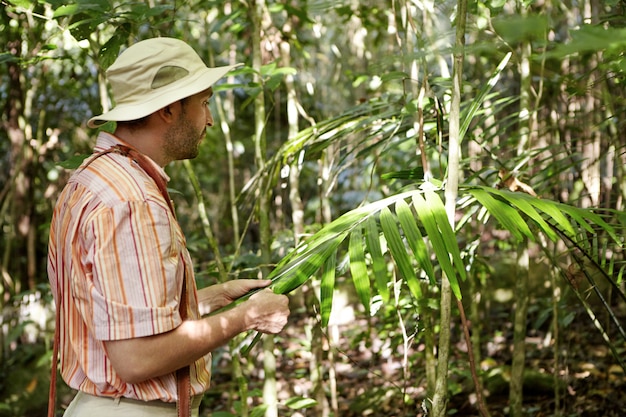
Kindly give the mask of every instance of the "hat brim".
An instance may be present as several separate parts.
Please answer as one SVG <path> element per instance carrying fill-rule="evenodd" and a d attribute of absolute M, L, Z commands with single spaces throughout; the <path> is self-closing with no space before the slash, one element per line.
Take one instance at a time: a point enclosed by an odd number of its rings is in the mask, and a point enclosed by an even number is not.
<path fill-rule="evenodd" d="M 242 64 L 233 65 L 211 68 L 207 68 L 197 73 L 190 77 L 182 79 L 163 89 L 165 91 L 155 90 L 154 94 L 138 99 L 136 103 L 119 105 L 109 111 L 97 116 L 90 118 L 86 125 L 91 128 L 96 128 L 110 121 L 130 121 L 140 119 L 153 113 L 177 101 L 201 92 L 209 88 L 227 73 Z"/>

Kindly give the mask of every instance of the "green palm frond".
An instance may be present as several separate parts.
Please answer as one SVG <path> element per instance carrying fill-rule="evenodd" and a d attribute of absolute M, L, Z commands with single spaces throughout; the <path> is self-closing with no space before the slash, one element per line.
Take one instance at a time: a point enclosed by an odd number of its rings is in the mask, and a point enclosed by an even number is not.
<path fill-rule="evenodd" d="M 421 276 L 427 277 L 431 285 L 438 285 L 437 271 L 445 273 L 457 298 L 461 299 L 459 280 L 465 279 L 469 261 L 462 258 L 456 235 L 449 222 L 442 199 L 437 191 L 431 186 L 394 195 L 348 212 L 326 226 L 285 257 L 270 274 L 274 292 L 286 294 L 302 285 L 322 270 L 322 286 L 320 303 L 322 322 L 326 326 L 330 314 L 335 278 L 336 257 L 340 254 L 342 243 L 347 240 L 352 280 L 360 300 L 368 312 L 373 295 L 381 295 L 384 301 L 389 299 L 388 285 L 391 279 L 386 272 L 387 259 L 392 260 L 413 298 L 418 299 L 423 296 Z M 458 193 L 465 212 L 486 213 L 493 218 L 514 237 L 520 241 L 526 239 L 537 241 L 536 236 L 541 234 L 554 242 L 561 240 L 577 251 L 587 264 L 591 263 L 603 278 L 615 283 L 614 275 L 624 276 L 625 263 L 607 257 L 609 250 L 622 250 L 620 234 L 626 227 L 620 226 L 619 231 L 602 216 L 592 210 L 579 208 L 522 193 L 474 185 L 461 185 Z M 609 313 L 618 329 L 626 341 L 626 333 L 608 306 Z M 589 315 L 608 341 L 606 331 L 595 318 L 591 309 L 587 308 Z M 614 284 L 617 293 L 626 301 L 626 295 Z M 601 245 L 598 236 L 599 232 L 604 236 Z M 612 352 L 618 353 L 611 344 Z"/>
<path fill-rule="evenodd" d="M 537 198 L 526 194 L 492 189 L 484 187 L 471 187 L 466 190 L 482 203 L 486 203 L 487 210 L 505 228 L 518 238 L 522 236 L 533 238 L 526 233 L 531 225 L 553 241 L 561 240 L 570 250 L 569 254 L 578 266 L 578 272 L 583 275 L 589 284 L 589 290 L 586 295 L 582 293 L 568 268 L 561 268 L 560 272 L 565 277 L 593 324 L 599 331 L 618 363 L 626 370 L 626 365 L 608 332 L 607 327 L 601 323 L 588 300 L 590 290 L 595 296 L 619 335 L 626 343 L 626 332 L 611 306 L 600 290 L 596 279 L 601 279 L 613 288 L 613 293 L 626 303 L 626 295 L 618 284 L 624 269 L 624 260 L 615 260 L 615 255 L 622 253 L 623 243 L 620 237 L 624 233 L 618 233 L 613 225 L 592 209 L 583 209 L 552 201 Z M 526 215 L 528 220 L 522 219 L 521 214 Z M 523 225 L 527 220 L 529 225 Z M 620 266 L 616 272 L 616 265 Z"/>
<path fill-rule="evenodd" d="M 274 291 L 278 293 L 285 293 L 289 292 L 305 283 L 322 265 L 330 254 L 334 254 L 341 243 L 357 228 L 361 231 L 362 223 L 375 216 L 384 208 L 403 198 L 407 198 L 413 193 L 409 192 L 387 198 L 356 209 L 346 213 L 327 225 L 284 258 L 268 276 L 273 282 Z"/>
<path fill-rule="evenodd" d="M 415 190 L 399 194 L 370 204 L 349 212 L 329 224 L 304 243 L 301 247 L 283 259 L 269 276 L 272 280 L 274 291 L 278 293 L 287 293 L 302 285 L 323 266 L 329 256 L 334 256 L 342 242 L 350 236 L 349 254 L 351 263 L 350 268 L 356 290 L 365 308 L 369 309 L 372 288 L 366 261 L 366 251 L 376 262 L 379 272 L 378 281 L 374 280 L 376 287 L 382 288 L 383 254 L 380 243 L 373 243 L 379 239 L 384 239 L 387 250 L 414 297 L 421 298 L 421 291 L 418 271 L 423 271 L 430 279 L 431 283 L 435 283 L 435 259 L 443 270 L 450 276 L 454 293 L 460 298 L 461 294 L 457 277 L 465 278 L 465 269 L 461 257 L 455 234 L 450 225 L 440 195 L 432 191 Z M 423 237 L 427 237 L 434 256 L 429 251 Z M 422 236 L 419 227 L 424 227 L 427 236 Z M 365 232 L 367 245 L 363 245 L 363 229 Z M 379 233 L 376 218 L 380 223 L 381 236 Z M 326 300 L 322 300 L 322 305 L 329 305 Z M 412 259 L 408 248 L 412 250 L 414 256 Z M 396 209 L 394 214 L 390 208 Z M 322 309 L 323 316 L 327 313 Z M 370 248 L 374 249 L 370 254 Z"/>
<path fill-rule="evenodd" d="M 419 273 L 428 277 L 432 286 L 437 282 L 435 270 L 441 269 L 450 279 L 454 293 L 460 300 L 461 294 L 458 279 L 465 279 L 467 266 L 462 259 L 456 236 L 448 220 L 442 200 L 435 191 L 414 190 L 392 196 L 348 212 L 322 229 L 281 261 L 270 274 L 275 292 L 287 293 L 299 287 L 328 262 L 329 257 L 335 257 L 342 243 L 349 238 L 350 269 L 355 287 L 362 303 L 368 309 L 372 292 L 384 287 L 384 252 L 393 261 L 413 296 L 417 298 L 421 297 Z M 534 240 L 538 230 L 551 240 L 565 239 L 576 241 L 578 232 L 592 233 L 597 229 L 603 230 L 613 242 L 620 243 L 619 238 L 613 227 L 594 211 L 582 209 L 520 193 L 479 186 L 464 186 L 460 191 L 475 199 L 475 203 L 484 209 L 518 240 L 525 238 Z M 322 298 L 322 315 L 330 305 L 324 298 L 331 293 L 327 290 Z M 378 271 L 378 277 L 370 278 L 369 270 L 375 266 Z M 615 264 L 605 262 L 605 267 Z M 385 245 L 379 243 L 384 239 Z"/>

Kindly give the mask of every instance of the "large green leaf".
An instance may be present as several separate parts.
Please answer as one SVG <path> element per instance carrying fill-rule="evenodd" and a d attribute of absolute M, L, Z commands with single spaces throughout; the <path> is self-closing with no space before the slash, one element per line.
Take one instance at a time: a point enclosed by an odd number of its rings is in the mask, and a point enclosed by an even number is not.
<path fill-rule="evenodd" d="M 443 204 L 437 195 L 433 193 L 427 202 L 421 194 L 414 194 L 412 198 L 413 205 L 417 212 L 420 220 L 426 231 L 436 257 L 443 271 L 449 279 L 452 290 L 457 298 L 461 300 L 461 293 L 453 264 L 447 246 L 453 246 L 456 245 L 456 238 L 451 228 L 446 216 Z M 435 212 L 442 210 L 442 214 L 445 219 L 443 223 L 448 225 L 451 236 L 444 236 L 437 220 L 438 217 Z M 440 204 L 436 204 L 434 200 L 438 200 Z M 454 245 L 451 242 L 445 243 L 450 240 L 454 241 Z M 432 205 L 435 210 L 430 210 Z M 460 269 L 464 271 L 461 264 Z M 458 253 L 458 245 L 456 250 Z"/>
<path fill-rule="evenodd" d="M 523 240 L 524 236 L 534 241 L 535 237 L 530 230 L 527 224 L 518 212 L 505 201 L 495 198 L 491 193 L 492 189 L 480 188 L 476 188 L 469 191 L 505 229 L 511 232 L 518 242 Z"/>
<path fill-rule="evenodd" d="M 436 220 L 444 243 L 449 254 L 452 258 L 452 261 L 458 275 L 464 281 L 466 277 L 466 272 L 463 261 L 462 261 L 456 235 L 451 225 L 443 202 L 437 193 L 431 190 L 427 190 L 424 194 L 427 204 Z M 453 285 L 456 280 L 452 281 Z"/>
<path fill-rule="evenodd" d="M 390 209 L 386 207 L 381 210 L 380 217 L 381 226 L 385 237 L 387 241 L 389 250 L 399 270 L 401 275 L 405 280 L 410 290 L 415 297 L 420 299 L 422 295 L 420 286 L 413 266 L 407 252 L 407 248 L 401 238 L 397 222 Z"/>
<path fill-rule="evenodd" d="M 268 278 L 272 280 L 272 287 L 275 292 L 279 294 L 286 294 L 296 289 L 306 282 L 309 278 L 315 274 L 329 257 L 334 254 L 337 248 L 346 237 L 348 232 L 344 232 L 336 235 L 327 240 L 322 240 L 298 256 L 293 258 L 286 258 L 290 261 L 283 264 L 279 264 L 278 268 L 274 270 L 269 274 Z"/>
<path fill-rule="evenodd" d="M 349 265 L 354 285 L 358 296 L 365 309 L 366 312 L 369 316 L 370 308 L 370 300 L 371 296 L 369 276 L 366 264 L 364 251 L 363 236 L 361 227 L 357 227 L 352 232 L 350 237 L 349 252 L 350 265 Z"/>
<path fill-rule="evenodd" d="M 323 264 L 320 293 L 320 307 L 321 323 L 322 327 L 328 326 L 333 300 L 335 283 L 336 269 L 336 255 L 330 255 Z"/>
<path fill-rule="evenodd" d="M 374 218 L 370 216 L 365 224 L 367 248 L 371 258 L 372 266 L 377 290 L 383 302 L 389 301 L 390 295 L 388 284 L 387 263 L 384 257 L 380 242 L 380 236 L 377 224 Z"/>
<path fill-rule="evenodd" d="M 503 198 L 508 202 L 519 209 L 522 212 L 532 219 L 549 238 L 554 241 L 557 239 L 557 235 L 553 227 L 548 224 L 537 210 L 537 206 L 528 200 L 534 198 L 528 194 L 520 193 L 514 193 L 506 191 L 502 191 L 493 189 L 489 189 L 489 191 Z M 539 208 L 545 208 L 549 205 L 541 204 Z M 513 196 L 516 198 L 508 198 Z M 570 226 L 568 222 L 566 226 Z"/>
<path fill-rule="evenodd" d="M 599 215 L 592 210 L 579 208 L 551 200 L 543 199 L 524 193 L 501 190 L 490 187 L 472 186 L 468 190 L 505 228 L 513 233 L 517 228 L 521 231 L 515 236 L 527 235 L 531 232 L 526 223 L 518 213 L 526 214 L 552 241 L 557 239 L 556 231 L 564 237 L 577 240 L 575 236 L 584 233 L 596 234 L 596 231 L 592 225 L 604 231 L 617 243 L 621 241 L 614 228 Z M 495 196 L 493 201 L 484 195 Z M 510 206 L 514 211 L 506 209 L 506 205 Z M 502 204 L 497 204 L 499 200 Z"/>
<path fill-rule="evenodd" d="M 403 200 L 399 200 L 396 204 L 396 212 L 406 238 L 414 254 L 419 265 L 430 279 L 430 283 L 434 285 L 436 282 L 435 272 L 423 237 L 416 223 L 417 220 L 408 204 Z"/>
<path fill-rule="evenodd" d="M 557 205 L 562 212 L 570 216 L 579 225 L 581 229 L 585 230 L 590 233 L 595 233 L 594 228 L 590 225 L 592 224 L 604 231 L 612 238 L 614 242 L 622 242 L 622 240 L 615 231 L 614 227 L 610 225 L 599 215 L 594 212 L 593 209 L 583 209 L 560 203 Z"/>
<path fill-rule="evenodd" d="M 548 217 L 560 227 L 563 232 L 571 236 L 575 233 L 570 221 L 563 213 L 558 205 L 551 201 L 537 198 L 529 198 L 528 201 L 538 209 L 543 211 Z M 522 194 L 515 199 L 518 200 L 526 198 L 526 195 Z M 512 194 L 510 191 L 508 195 Z"/>

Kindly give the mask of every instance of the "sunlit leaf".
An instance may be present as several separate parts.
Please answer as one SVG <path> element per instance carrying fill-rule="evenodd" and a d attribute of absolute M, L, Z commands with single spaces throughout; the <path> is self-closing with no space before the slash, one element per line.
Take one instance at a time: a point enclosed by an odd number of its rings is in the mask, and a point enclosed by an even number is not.
<path fill-rule="evenodd" d="M 485 100 L 499 79 L 500 75 L 508 63 L 512 54 L 510 51 L 500 62 L 494 73 L 491 76 L 488 82 L 484 83 L 468 107 L 464 111 L 462 117 L 462 122 L 460 130 L 459 137 L 463 139 L 471 123 L 474 119 L 474 117 L 482 106 Z"/>
<path fill-rule="evenodd" d="M 602 217 L 595 213 L 594 213 L 592 209 L 582 209 L 564 204 L 560 203 L 557 203 L 560 210 L 568 215 L 583 229 L 591 233 L 595 233 L 594 229 L 591 227 L 590 223 L 600 228 L 605 232 L 616 242 L 621 242 L 622 240 L 615 231 L 614 227 L 605 222 Z"/>
<path fill-rule="evenodd" d="M 319 270 L 326 258 L 335 252 L 337 248 L 356 227 L 361 227 L 361 223 L 377 213 L 384 207 L 394 203 L 399 199 L 406 198 L 413 193 L 409 192 L 395 195 L 348 212 L 327 225 L 284 258 L 268 276 L 273 282 L 272 287 L 276 293 L 287 293 L 297 288 L 305 282 Z"/>
<path fill-rule="evenodd" d="M 321 323 L 322 327 L 327 327 L 331 313 L 334 293 L 336 268 L 336 255 L 330 255 L 323 264 L 322 269 L 320 296 L 320 307 Z"/>
<path fill-rule="evenodd" d="M 55 18 L 72 15 L 77 13 L 81 10 L 80 9 L 78 4 L 72 4 L 68 5 L 64 5 L 59 7 L 55 10 L 53 14 L 53 18 Z"/>
<path fill-rule="evenodd" d="M 412 200 L 413 206 L 418 214 L 420 220 L 425 229 L 435 255 L 443 271 L 449 279 L 453 292 L 458 299 L 461 299 L 461 294 L 456 275 L 446 244 L 439 228 L 436 216 L 423 196 L 419 194 L 414 194 Z M 445 208 L 443 214 L 445 218 Z"/>
<path fill-rule="evenodd" d="M 536 206 L 528 201 L 530 199 L 535 199 L 535 197 L 522 193 L 514 193 L 500 190 L 491 189 L 491 193 L 497 194 L 504 198 L 533 220 L 549 238 L 553 241 L 557 239 L 557 235 L 554 230 L 543 218 L 540 213 L 536 210 Z M 507 198 L 513 196 L 516 198 Z"/>
<path fill-rule="evenodd" d="M 380 213 L 380 219 L 382 230 L 387 241 L 389 250 L 401 275 L 404 279 L 413 295 L 419 299 L 422 297 L 421 288 L 417 279 L 415 270 L 408 255 L 406 247 L 400 235 L 398 224 L 395 217 L 386 206 Z"/>
<path fill-rule="evenodd" d="M 375 219 L 371 216 L 365 224 L 365 232 L 368 251 L 372 260 L 372 268 L 378 293 L 384 302 L 388 302 L 390 295 L 388 284 L 387 263 L 385 259 L 381 248 L 379 231 Z"/>
<path fill-rule="evenodd" d="M 522 241 L 524 236 L 534 241 L 535 239 L 527 224 L 520 215 L 518 211 L 513 208 L 508 204 L 500 200 L 495 198 L 489 193 L 483 189 L 478 188 L 470 190 L 470 192 L 489 212 L 501 224 L 503 228 L 511 232 L 518 242 Z"/>
<path fill-rule="evenodd" d="M 367 314 L 369 315 L 370 309 L 370 301 L 371 295 L 369 278 L 365 260 L 363 239 L 362 230 L 359 226 L 352 231 L 350 238 L 349 251 L 350 266 L 349 266 L 356 291 L 359 298 L 364 307 Z"/>
<path fill-rule="evenodd" d="M 403 230 L 406 238 L 415 256 L 419 266 L 426 274 L 429 277 L 431 284 L 435 284 L 436 280 L 434 268 L 431 261 L 426 244 L 424 243 L 424 239 L 416 223 L 417 220 L 410 208 L 410 206 L 403 200 L 399 200 L 396 204 L 396 212 Z"/>
<path fill-rule="evenodd" d="M 319 270 L 328 257 L 334 253 L 341 242 L 345 239 L 347 232 L 332 237 L 315 246 L 310 250 L 305 252 L 301 255 L 293 258 L 287 258 L 289 262 L 281 264 L 269 274 L 268 279 L 273 280 L 272 287 L 277 294 L 286 294 L 294 290 L 303 284 L 313 275 Z"/>
<path fill-rule="evenodd" d="M 304 409 L 313 407 L 317 405 L 317 401 L 311 398 L 299 397 L 292 397 L 285 402 L 285 405 L 291 409 Z"/>
<path fill-rule="evenodd" d="M 91 155 L 84 154 L 80 154 L 82 155 L 75 155 L 65 160 L 58 162 L 57 165 L 62 167 L 66 169 L 75 169 L 79 167 L 86 158 L 90 156 Z"/>
<path fill-rule="evenodd" d="M 549 200 L 535 198 L 527 200 L 539 210 L 543 211 L 549 218 L 559 226 L 562 231 L 571 236 L 575 235 L 575 232 L 569 220 L 563 213 L 559 208 L 557 204 Z M 525 198 L 525 196 L 521 196 L 518 198 Z"/>
<path fill-rule="evenodd" d="M 456 270 L 458 276 L 464 281 L 466 277 L 466 272 L 464 264 L 462 260 L 456 234 L 452 228 L 443 202 L 437 193 L 433 191 L 426 191 L 424 194 L 427 204 L 436 220 L 444 243 L 449 254 L 452 258 L 452 263 Z M 451 282 L 453 286 L 458 284 L 454 278 Z"/>

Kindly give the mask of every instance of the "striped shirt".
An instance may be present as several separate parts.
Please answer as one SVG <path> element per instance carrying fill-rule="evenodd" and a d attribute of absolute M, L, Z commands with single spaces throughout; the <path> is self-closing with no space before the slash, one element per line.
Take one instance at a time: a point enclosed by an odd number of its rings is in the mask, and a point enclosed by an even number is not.
<path fill-rule="evenodd" d="M 69 386 L 92 395 L 172 402 L 177 400 L 176 375 L 172 374 L 134 384 L 122 381 L 113 368 L 104 348 L 104 341 L 143 337 L 170 331 L 181 324 L 179 305 L 183 280 L 186 275 L 190 319 L 199 319 L 197 293 L 192 264 L 183 233 L 153 179 L 130 158 L 116 153 L 108 153 L 93 159 L 89 157 L 72 176 L 58 199 L 51 222 L 48 261 L 48 274 L 60 315 L 60 355 L 61 375 Z M 208 354 L 190 367 L 192 395 L 202 394 L 209 387 L 211 359 Z M 100 133 L 93 153 L 105 150 L 123 141 L 107 133 Z M 154 164 L 165 180 L 169 179 L 161 167 Z"/>

